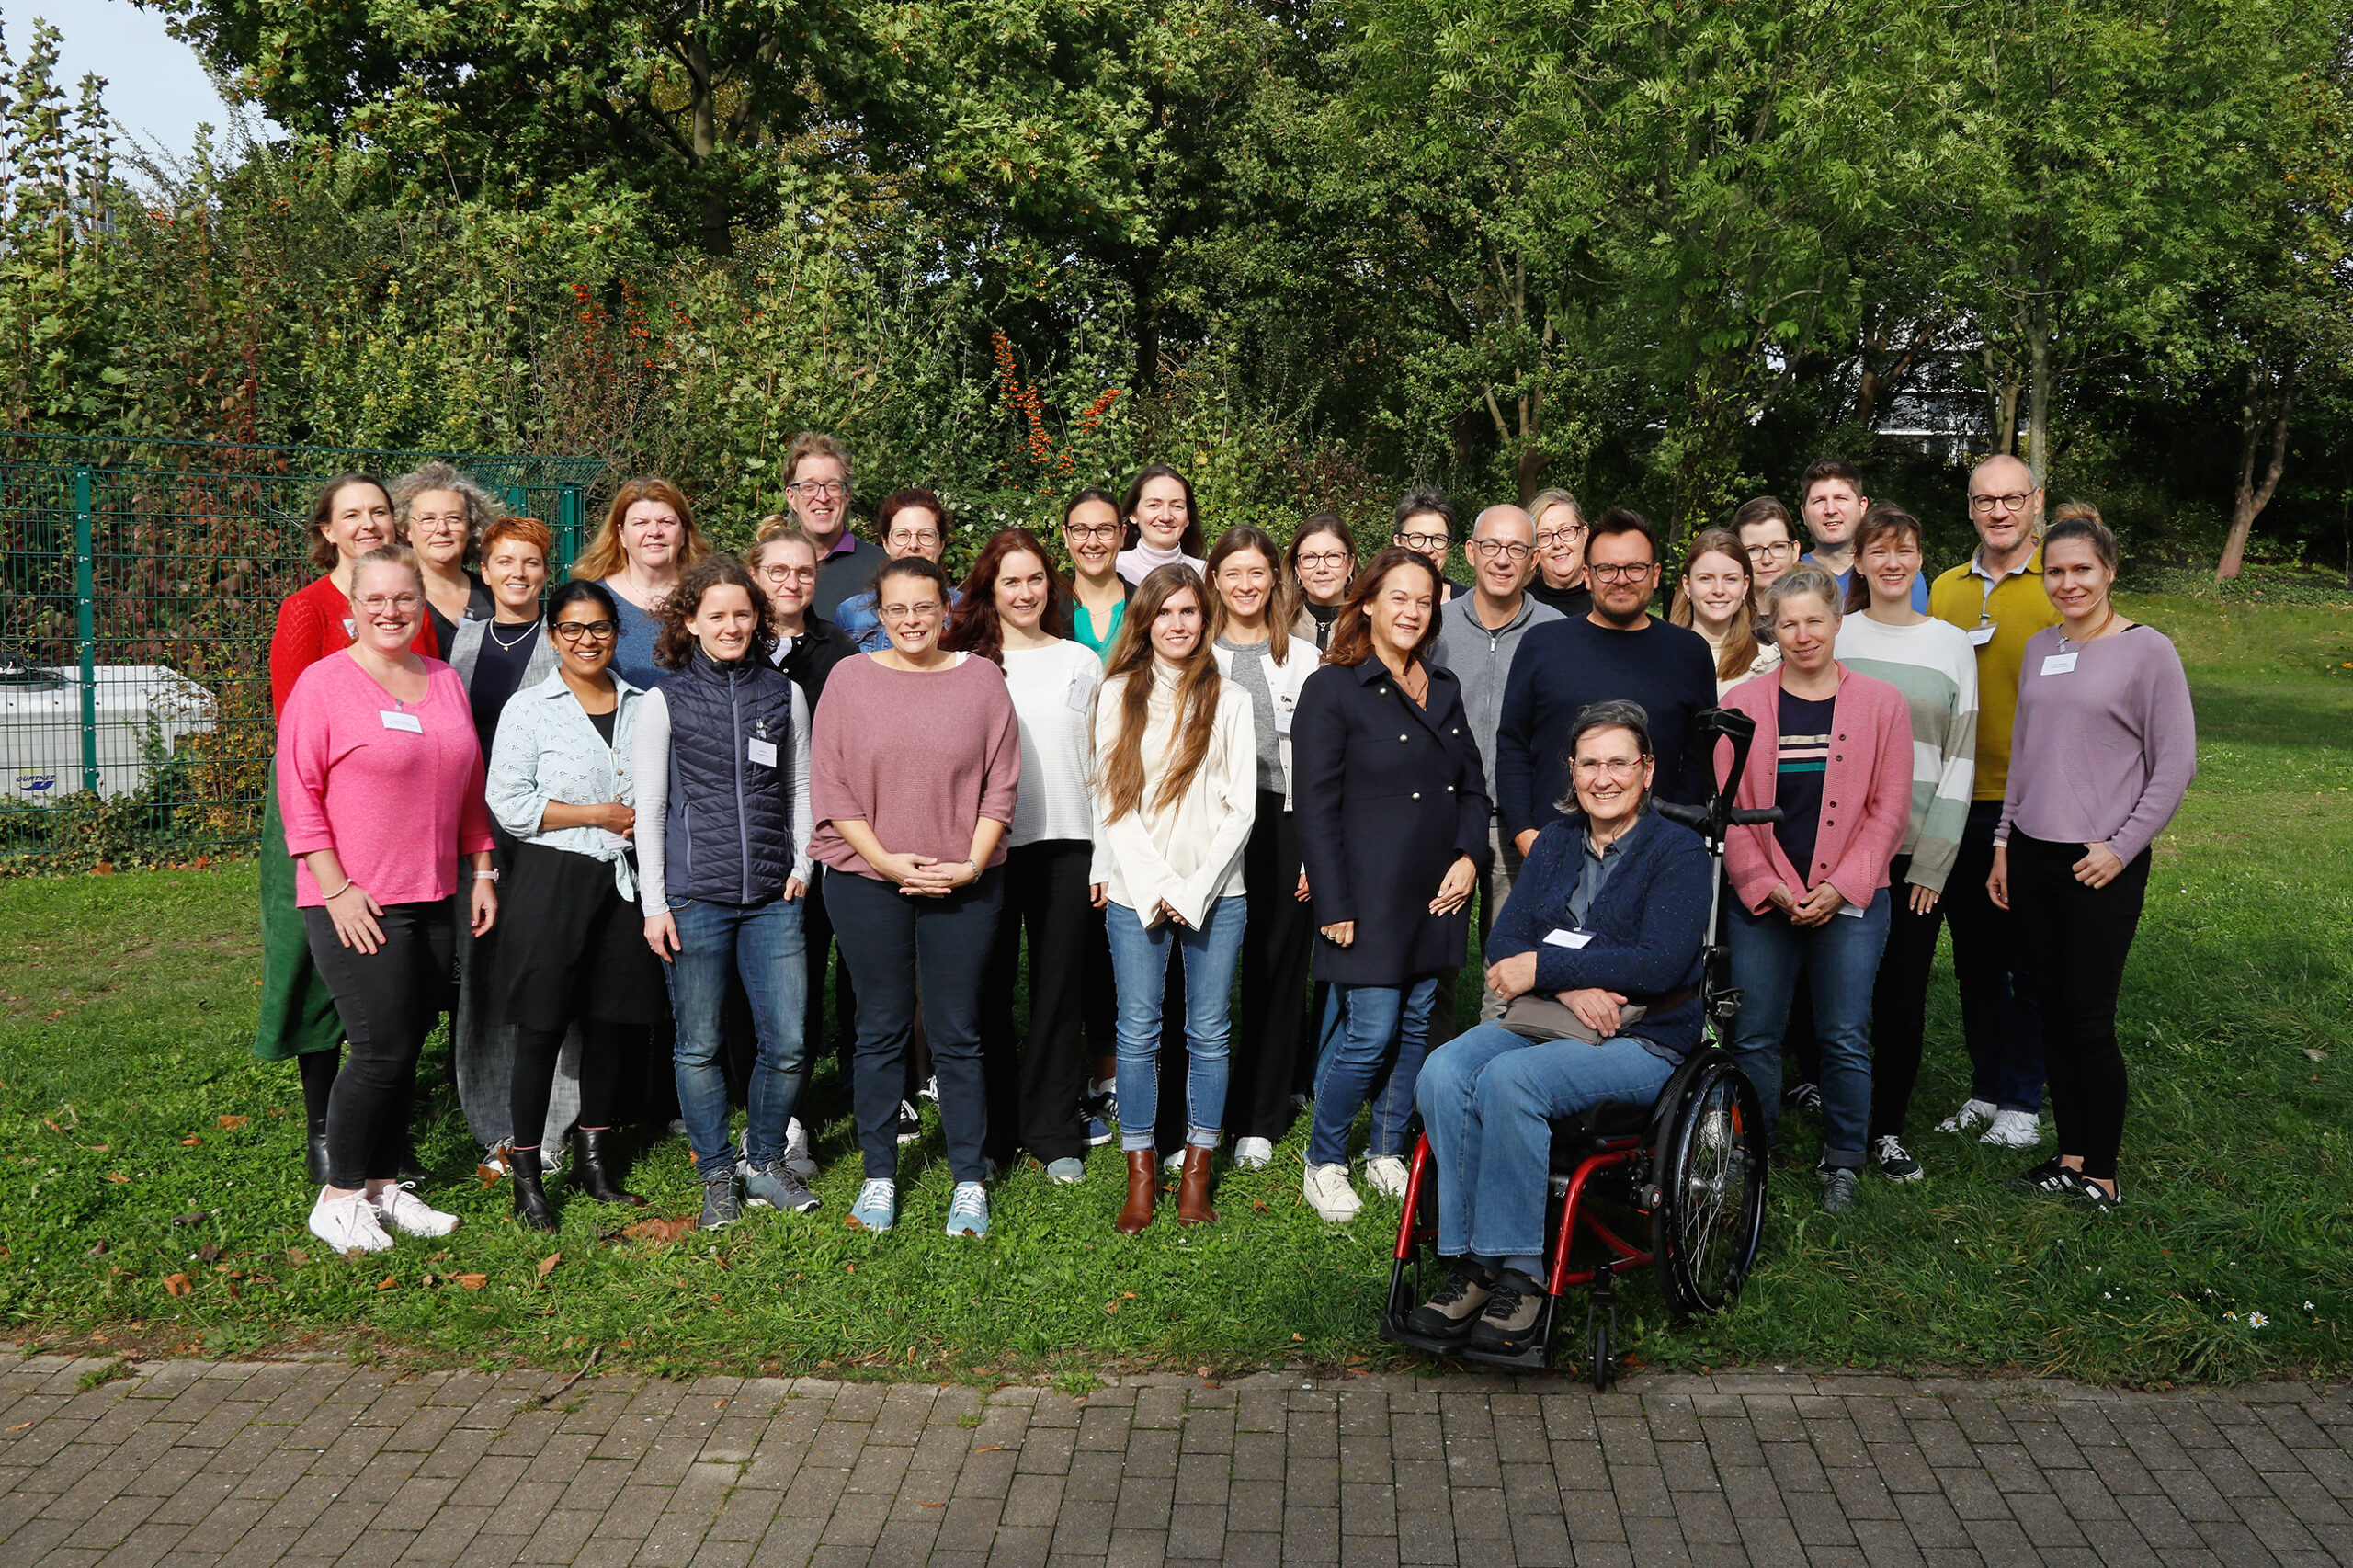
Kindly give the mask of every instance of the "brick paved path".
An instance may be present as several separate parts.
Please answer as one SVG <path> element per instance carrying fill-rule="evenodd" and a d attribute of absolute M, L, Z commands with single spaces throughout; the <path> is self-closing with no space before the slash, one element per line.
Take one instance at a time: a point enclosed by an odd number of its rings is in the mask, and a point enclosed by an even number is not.
<path fill-rule="evenodd" d="M 675 1383 L 619 1377 L 584 1380 L 542 1406 L 561 1380 L 539 1374 L 409 1376 L 331 1363 L 142 1363 L 135 1377 L 78 1389 L 105 1362 L 36 1357 L 0 1363 L 0 1564 L 536 1563 L 654 1564 L 1247 1562 L 1716 1564 L 2353 1564 L 2353 1408 L 2343 1391 L 2278 1385 L 2203 1396 L 2138 1396 L 2043 1384 L 1803 1377 L 1636 1378 L 1602 1398 L 1555 1379 L 1142 1380 L 1076 1399 L 1051 1391 L 722 1379 Z"/>

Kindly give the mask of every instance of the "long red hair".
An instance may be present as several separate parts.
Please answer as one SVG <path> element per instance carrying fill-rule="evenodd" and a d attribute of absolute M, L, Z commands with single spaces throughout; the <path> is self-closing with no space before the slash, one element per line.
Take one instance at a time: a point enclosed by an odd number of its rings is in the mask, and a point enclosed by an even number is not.
<path fill-rule="evenodd" d="M 1040 628 L 1050 636 L 1069 639 L 1073 627 L 1070 587 L 1041 542 L 1026 528 L 1007 528 L 993 533 L 984 543 L 961 587 L 961 598 L 941 642 L 949 650 L 975 653 L 1003 666 L 1001 622 L 993 590 L 1005 560 L 1019 552 L 1032 555 L 1043 565 L 1047 579 L 1047 601 Z"/>

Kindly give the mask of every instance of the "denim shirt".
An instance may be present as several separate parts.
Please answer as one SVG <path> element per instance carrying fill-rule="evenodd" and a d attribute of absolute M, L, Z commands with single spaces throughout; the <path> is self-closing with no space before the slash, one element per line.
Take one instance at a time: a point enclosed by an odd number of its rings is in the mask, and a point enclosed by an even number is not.
<path fill-rule="evenodd" d="M 600 827 L 580 826 L 540 831 L 540 821 L 550 801 L 578 805 L 615 802 L 634 807 L 635 794 L 631 758 L 635 712 L 643 692 L 614 674 L 617 700 L 613 743 L 608 746 L 558 671 L 518 692 L 503 711 L 487 771 L 486 801 L 500 824 L 521 841 L 613 862 L 618 891 L 632 903 L 638 895 L 628 840 Z"/>

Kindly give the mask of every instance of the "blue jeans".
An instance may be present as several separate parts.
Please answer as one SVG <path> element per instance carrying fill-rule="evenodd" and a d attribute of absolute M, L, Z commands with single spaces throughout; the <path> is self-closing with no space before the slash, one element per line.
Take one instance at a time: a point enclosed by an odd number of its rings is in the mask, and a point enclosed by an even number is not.
<path fill-rule="evenodd" d="M 1824 1124 L 1823 1166 L 1859 1168 L 1864 1159 L 1871 1092 L 1869 1028 L 1875 980 L 1890 924 L 1890 890 L 1881 888 L 1859 918 L 1837 914 L 1817 926 L 1800 928 L 1777 908 L 1759 917 L 1734 903 L 1730 921 L 1731 978 L 1744 994 L 1731 1051 L 1759 1095 L 1768 1144 L 1777 1128 L 1780 1100 L 1781 1043 L 1798 976 L 1802 971 L 1811 982 Z"/>
<path fill-rule="evenodd" d="M 1221 1137 L 1229 1077 L 1230 1003 L 1248 912 L 1244 896 L 1225 896 L 1212 903 L 1200 929 L 1186 929 L 1165 918 L 1148 929 L 1135 910 L 1113 902 L 1106 912 L 1117 998 L 1117 1088 L 1123 1153 L 1154 1148 L 1162 1003 L 1172 942 L 1182 948 L 1185 983 L 1188 1064 L 1188 1146 L 1213 1149 Z"/>
<path fill-rule="evenodd" d="M 1358 1110 L 1370 1099 L 1373 1109 L 1368 1146 L 1370 1157 L 1404 1155 L 1405 1131 L 1414 1107 L 1416 1082 L 1428 1048 L 1428 1025 L 1442 976 L 1423 975 L 1402 987 L 1330 984 L 1320 1047 L 1307 1164 L 1345 1164 L 1348 1132 Z"/>
<path fill-rule="evenodd" d="M 1573 1040 L 1532 1042 L 1495 1022 L 1477 1026 L 1428 1055 L 1416 1093 L 1438 1181 L 1438 1253 L 1447 1256 L 1472 1256 L 1521 1267 L 1543 1257 L 1552 1120 L 1608 1101 L 1654 1102 L 1676 1066 L 1638 1040 L 1620 1036 L 1597 1045 Z"/>
<path fill-rule="evenodd" d="M 730 976 L 741 974 L 756 1030 L 756 1052 L 748 1079 L 747 1158 L 756 1169 L 782 1156 L 788 1122 L 794 1110 L 805 1051 L 804 912 L 801 902 L 778 898 L 759 904 L 742 905 L 696 900 L 673 900 L 670 911 L 678 934 L 679 951 L 663 967 L 676 1026 L 674 1071 L 680 1110 L 700 1175 L 733 1166 L 728 1144 L 726 1085 L 720 1062 Z"/>

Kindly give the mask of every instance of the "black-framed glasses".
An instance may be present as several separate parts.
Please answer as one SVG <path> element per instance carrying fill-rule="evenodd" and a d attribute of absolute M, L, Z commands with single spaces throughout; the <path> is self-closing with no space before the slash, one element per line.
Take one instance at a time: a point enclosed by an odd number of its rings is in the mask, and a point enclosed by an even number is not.
<path fill-rule="evenodd" d="M 1468 547 L 1469 552 L 1490 559 L 1499 553 L 1514 562 L 1525 562 L 1532 555 L 1533 550 L 1530 545 L 1518 541 L 1495 540 L 1472 540 Z"/>
<path fill-rule="evenodd" d="M 1547 549 L 1559 545 L 1574 543 L 1584 537 L 1587 531 L 1582 525 L 1571 525 L 1563 528 L 1540 531 L 1536 536 L 1537 546 Z"/>
<path fill-rule="evenodd" d="M 1997 506 L 2014 514 L 2025 509 L 2036 492 L 2022 492 L 1999 494 L 1972 494 L 1970 497 L 1971 510 L 1980 513 L 1991 513 Z"/>
<path fill-rule="evenodd" d="M 1297 558 L 1297 565 L 1302 569 L 1320 569 L 1345 568 L 1352 558 L 1344 551 L 1303 553 Z"/>
<path fill-rule="evenodd" d="M 617 634 L 618 625 L 613 619 L 600 619 L 585 621 L 561 621 L 553 624 L 552 630 L 557 636 L 567 642 L 578 642 L 584 641 L 608 641 Z"/>
<path fill-rule="evenodd" d="M 1426 553 L 1445 550 L 1450 544 L 1450 536 L 1444 533 L 1409 533 L 1399 532 L 1393 536 L 1395 542 Z"/>
<path fill-rule="evenodd" d="M 1656 562 L 1627 563 L 1596 563 L 1587 562 L 1587 571 L 1600 581 L 1611 583 L 1633 583 L 1641 581 L 1655 570 Z"/>
<path fill-rule="evenodd" d="M 838 481 L 801 481 L 786 485 L 787 493 L 804 497 L 839 497 L 847 494 L 848 487 L 846 483 Z"/>
<path fill-rule="evenodd" d="M 1794 553 L 1796 547 L 1793 541 L 1784 540 L 1746 546 L 1745 551 L 1752 562 L 1780 559 L 1786 559 Z"/>
<path fill-rule="evenodd" d="M 1065 522 L 1063 530 L 1072 540 L 1114 541 L 1123 538 L 1126 527 L 1121 524 L 1082 525 Z"/>

